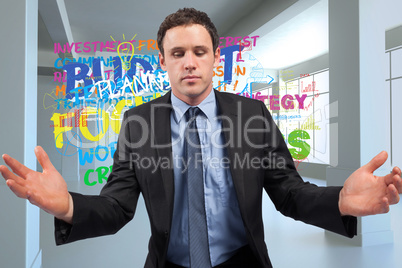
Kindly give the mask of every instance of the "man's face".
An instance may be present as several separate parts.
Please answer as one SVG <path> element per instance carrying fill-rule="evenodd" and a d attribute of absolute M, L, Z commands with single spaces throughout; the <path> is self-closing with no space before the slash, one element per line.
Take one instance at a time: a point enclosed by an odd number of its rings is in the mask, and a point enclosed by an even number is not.
<path fill-rule="evenodd" d="M 168 72 L 169 77 L 173 94 L 183 101 L 191 105 L 198 105 L 202 100 L 206 98 L 212 89 L 213 68 L 218 66 L 220 58 L 220 50 L 219 48 L 214 52 L 211 38 L 208 32 L 202 25 L 197 24 L 193 24 L 188 26 L 180 26 L 169 29 L 166 33 L 163 41 L 164 53 L 164 57 L 159 52 L 160 63 L 163 70 Z"/>

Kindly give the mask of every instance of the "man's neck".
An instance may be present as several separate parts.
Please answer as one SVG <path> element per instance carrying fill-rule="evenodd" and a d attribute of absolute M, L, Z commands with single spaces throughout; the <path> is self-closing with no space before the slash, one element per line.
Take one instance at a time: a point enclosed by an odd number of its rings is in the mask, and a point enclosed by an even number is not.
<path fill-rule="evenodd" d="M 191 106 L 196 106 L 200 104 L 204 99 L 208 97 L 212 90 L 212 84 L 211 82 L 211 86 L 206 90 L 199 95 L 193 96 L 181 95 L 175 94 L 175 90 L 172 90 L 172 94 L 173 94 L 179 99 Z"/>

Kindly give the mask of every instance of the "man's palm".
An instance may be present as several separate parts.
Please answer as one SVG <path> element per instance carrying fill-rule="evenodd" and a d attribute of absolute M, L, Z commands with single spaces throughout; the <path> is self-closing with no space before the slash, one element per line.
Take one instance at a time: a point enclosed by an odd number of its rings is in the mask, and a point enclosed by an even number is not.
<path fill-rule="evenodd" d="M 72 213 L 72 200 L 70 194 L 68 193 L 66 183 L 59 172 L 54 167 L 50 161 L 45 151 L 39 146 L 35 148 L 35 153 L 38 160 L 43 169 L 42 173 L 31 170 L 13 158 L 7 155 L 3 155 L 4 162 L 11 168 L 12 172 L 5 166 L 0 166 L 0 170 L 9 187 L 18 197 L 27 199 L 33 204 L 53 215 L 62 219 L 67 215 Z"/>

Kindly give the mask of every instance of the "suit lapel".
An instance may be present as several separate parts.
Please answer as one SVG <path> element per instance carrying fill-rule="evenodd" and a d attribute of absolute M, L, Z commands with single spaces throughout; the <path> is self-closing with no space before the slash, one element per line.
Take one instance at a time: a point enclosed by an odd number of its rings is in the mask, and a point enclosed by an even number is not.
<path fill-rule="evenodd" d="M 151 121 L 154 140 L 153 146 L 155 146 L 157 154 L 157 159 L 168 159 L 171 164 L 168 168 L 161 168 L 161 178 L 164 188 L 168 206 L 168 210 L 166 214 L 169 218 L 169 227 L 172 220 L 170 220 L 173 213 L 174 195 L 174 186 L 173 163 L 172 153 L 171 138 L 171 132 L 170 119 L 172 107 L 171 105 L 170 96 L 171 92 L 170 91 L 158 99 L 151 111 L 151 120 L 154 119 L 154 122 Z"/>
<path fill-rule="evenodd" d="M 243 127 L 241 121 L 241 108 L 242 110 L 241 102 L 236 102 L 229 94 L 225 94 L 215 90 L 215 94 L 218 106 L 218 112 L 221 117 L 222 115 L 222 130 L 224 134 L 225 140 L 228 145 L 226 148 L 227 150 L 228 157 L 231 163 L 230 168 L 233 181 L 235 187 L 239 205 L 243 218 L 246 218 L 244 183 L 244 177 L 243 170 L 239 166 L 234 164 L 237 161 L 242 157 L 243 151 L 241 146 L 243 142 Z"/>

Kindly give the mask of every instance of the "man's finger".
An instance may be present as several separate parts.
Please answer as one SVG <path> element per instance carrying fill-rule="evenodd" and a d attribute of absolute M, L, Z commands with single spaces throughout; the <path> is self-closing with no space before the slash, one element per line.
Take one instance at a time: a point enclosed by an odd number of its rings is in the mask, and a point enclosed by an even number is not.
<path fill-rule="evenodd" d="M 384 181 L 387 186 L 390 186 L 388 185 L 393 184 L 397 190 L 399 192 L 397 193 L 402 193 L 402 180 L 400 176 L 397 174 L 391 173 L 384 176 Z"/>
<path fill-rule="evenodd" d="M 13 180 L 17 182 L 18 184 L 22 184 L 24 183 L 24 179 L 16 175 L 12 172 L 5 166 L 1 165 L 3 166 L 0 166 L 0 171 L 2 175 L 6 181 L 9 180 Z"/>
<path fill-rule="evenodd" d="M 32 170 L 28 168 L 15 159 L 6 154 L 4 154 L 3 157 L 4 162 L 12 169 L 12 171 L 21 177 L 25 179 L 28 173 L 32 172 Z"/>
<path fill-rule="evenodd" d="M 389 206 L 389 202 L 388 198 L 384 197 L 381 203 L 380 204 L 380 210 L 374 213 L 374 214 L 383 213 L 388 213 L 390 209 Z"/>
<path fill-rule="evenodd" d="M 401 169 L 399 167 L 395 166 L 392 170 L 391 173 L 394 174 L 401 176 Z"/>
<path fill-rule="evenodd" d="M 399 202 L 400 198 L 398 191 L 394 185 L 392 184 L 391 183 L 388 187 L 388 193 L 389 197 L 388 199 L 390 204 L 397 204 Z"/>
<path fill-rule="evenodd" d="M 373 172 L 384 164 L 388 157 L 388 155 L 386 151 L 383 151 L 381 152 L 373 158 L 372 157 L 371 161 L 364 166 L 366 170 L 370 172 L 370 173 L 374 173 Z"/>
<path fill-rule="evenodd" d="M 54 167 L 49 158 L 47 154 L 41 146 L 36 146 L 35 150 L 34 151 L 40 165 L 42 166 L 43 170 L 47 170 L 54 169 Z"/>
<path fill-rule="evenodd" d="M 395 187 L 399 195 L 400 194 L 402 193 L 402 177 L 401 179 L 400 175 L 394 175 L 393 178 L 393 184 Z"/>
<path fill-rule="evenodd" d="M 7 180 L 6 183 L 7 185 L 13 193 L 17 196 L 21 198 L 27 199 L 27 193 L 26 189 L 14 181 L 12 180 Z"/>

